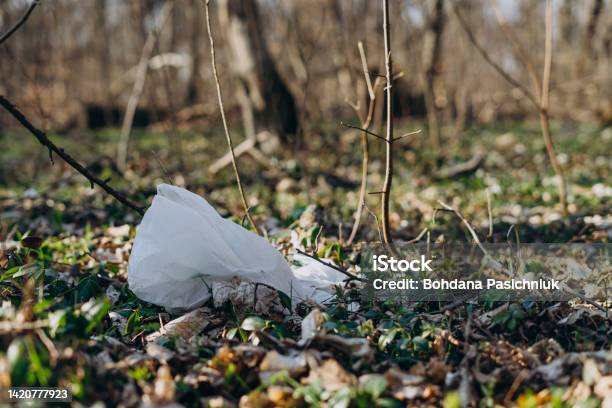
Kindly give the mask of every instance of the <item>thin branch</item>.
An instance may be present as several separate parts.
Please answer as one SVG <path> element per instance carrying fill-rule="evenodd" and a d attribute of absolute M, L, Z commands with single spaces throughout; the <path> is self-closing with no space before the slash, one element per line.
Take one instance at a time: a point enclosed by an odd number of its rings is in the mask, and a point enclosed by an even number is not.
<path fill-rule="evenodd" d="M 443 207 L 442 210 L 454 213 L 462 222 L 465 226 L 471 235 L 475 243 L 483 253 L 497 272 L 501 271 L 502 267 L 500 263 L 491 257 L 481 242 L 477 234 L 473 228 L 470 224 L 458 210 L 445 203 L 438 199 L 438 203 Z"/>
<path fill-rule="evenodd" d="M 10 38 L 28 19 L 33 11 L 40 2 L 40 0 L 34 0 L 20 20 L 4 34 L 0 38 L 0 45 Z"/>
<path fill-rule="evenodd" d="M 358 204 L 354 216 L 354 223 L 346 245 L 351 245 L 356 237 L 358 232 L 366 199 L 368 170 L 369 164 L 369 152 L 368 135 L 366 132 L 362 132 L 361 140 L 363 153 L 361 183 Z M 370 98 L 367 116 L 364 120 L 363 115 L 357 107 L 356 112 L 360 119 L 361 123 L 363 129 L 369 129 L 373 118 L 374 110 L 376 103 L 376 93 L 381 83 L 381 79 L 377 77 L 374 82 L 373 89 L 373 98 Z"/>
<path fill-rule="evenodd" d="M 339 272 L 347 276 L 352 280 L 356 280 L 362 282 L 366 282 L 366 279 L 360 278 L 353 274 L 337 266 L 330 263 L 324 261 L 315 255 L 311 255 L 303 251 L 296 247 L 296 252 L 303 255 L 308 257 L 318 262 Z"/>
<path fill-rule="evenodd" d="M 537 107 L 539 107 L 539 102 L 535 96 L 524 86 L 516 80 L 499 65 L 493 59 L 489 54 L 477 41 L 474 34 L 468 24 L 460 13 L 457 7 L 451 1 L 452 8 L 462 28 L 472 44 L 489 65 L 495 69 L 506 81 L 519 90 Z"/>
<path fill-rule="evenodd" d="M 57 146 L 46 137 L 45 133 L 35 127 L 31 123 L 19 110 L 19 109 L 3 96 L 0 95 L 0 104 L 23 126 L 36 137 L 41 144 L 49 149 L 49 151 L 53 151 L 67 163 L 89 180 L 92 185 L 95 184 L 99 186 L 105 191 L 123 204 L 137 212 L 141 215 L 145 215 L 143 207 L 139 206 L 132 202 L 116 190 L 111 187 L 103 180 L 93 174 L 86 168 L 79 163 L 61 148 Z"/>
<path fill-rule="evenodd" d="M 548 111 L 549 105 L 550 84 L 552 61 L 552 7 L 551 0 L 547 0 L 546 5 L 545 32 L 545 41 L 544 66 L 542 76 L 542 87 L 541 98 L 539 108 L 540 123 L 545 144 L 551 165 L 558 179 L 559 185 L 559 198 L 561 211 L 565 217 L 568 214 L 567 203 L 567 189 L 565 177 L 563 169 L 558 160 L 557 155 L 550 131 L 549 115 Z"/>
<path fill-rule="evenodd" d="M 175 3 L 168 0 L 163 6 L 159 14 L 159 20 L 158 24 L 159 30 L 155 28 L 149 33 L 144 44 L 136 71 L 135 80 L 127 104 L 122 124 L 117 153 L 117 164 L 120 170 L 124 171 L 127 165 L 127 159 L 130 136 L 137 107 L 144 90 L 150 59 L 155 47 L 156 42 L 159 37 L 159 32 L 164 25 Z"/>
<path fill-rule="evenodd" d="M 341 122 L 340 121 L 340 125 L 349 128 L 356 129 L 375 137 L 386 142 L 388 142 L 389 141 L 385 138 L 365 128 L 358 126 Z"/>
<path fill-rule="evenodd" d="M 404 134 L 400 136 L 393 139 L 392 141 L 394 142 L 401 139 L 417 134 L 421 133 L 421 129 L 413 131 Z"/>
<path fill-rule="evenodd" d="M 447 204 L 440 200 L 437 201 L 443 207 L 442 209 L 446 211 L 454 213 L 462 222 L 466 227 L 470 233 L 475 243 L 480 247 L 482 246 L 481 242 L 478 236 L 475 231 L 469 223 L 463 216 L 459 211 Z M 483 252 L 487 252 L 484 249 Z"/>
<path fill-rule="evenodd" d="M 383 242 L 384 242 L 383 235 L 381 229 L 379 220 L 377 216 L 374 211 L 372 211 L 364 202 L 364 206 L 365 208 L 372 217 L 374 218 L 377 229 L 379 236 L 380 241 Z"/>
<path fill-rule="evenodd" d="M 427 228 L 426 226 L 416 237 L 410 240 L 406 241 L 406 243 L 415 243 L 421 240 L 421 239 L 429 230 L 428 226 Z"/>
<path fill-rule="evenodd" d="M 526 51 L 517 38 L 513 34 L 508 27 L 507 23 L 500 11 L 497 2 L 493 0 L 492 5 L 499 25 L 507 39 L 511 42 L 521 62 L 527 71 L 536 97 L 539 98 L 540 88 L 539 80 L 534 65 Z"/>
<path fill-rule="evenodd" d="M 399 72 L 393 75 L 392 80 L 394 81 L 403 77 L 404 77 L 405 73 L 402 71 Z M 386 79 L 386 75 L 373 72 L 370 71 L 369 74 L 382 79 Z"/>
<path fill-rule="evenodd" d="M 486 190 L 487 207 L 488 217 L 488 222 L 489 226 L 488 227 L 488 233 L 487 238 L 491 238 L 493 235 L 493 222 L 492 213 L 491 196 L 489 187 L 487 187 Z"/>
<path fill-rule="evenodd" d="M 385 178 L 383 187 L 382 202 L 382 227 L 384 243 L 388 244 L 392 242 L 389 220 L 389 205 L 393 174 L 393 151 L 392 147 L 393 137 L 393 98 L 392 87 L 393 77 L 389 15 L 389 0 L 382 0 L 383 12 L 383 26 L 384 40 L 386 83 L 386 138 L 387 142 L 386 149 L 386 155 Z"/>
<path fill-rule="evenodd" d="M 358 43 L 358 48 L 360 55 L 363 70 L 366 83 L 370 98 L 370 100 L 375 100 L 375 95 L 368 70 L 367 60 L 363 46 L 363 44 L 360 40 Z"/>
<path fill-rule="evenodd" d="M 228 126 L 225 114 L 222 96 L 222 92 L 219 79 L 216 65 L 215 46 L 211 26 L 209 7 L 210 0 L 203 0 L 205 6 L 206 22 L 209 40 L 210 41 L 211 63 L 215 81 L 219 105 L 221 113 L 222 121 L 232 161 L 235 176 L 239 192 L 245 212 L 247 218 L 257 233 L 260 234 L 259 228 L 250 214 L 248 204 L 245 196 L 235 155 L 234 154 L 233 145 Z"/>

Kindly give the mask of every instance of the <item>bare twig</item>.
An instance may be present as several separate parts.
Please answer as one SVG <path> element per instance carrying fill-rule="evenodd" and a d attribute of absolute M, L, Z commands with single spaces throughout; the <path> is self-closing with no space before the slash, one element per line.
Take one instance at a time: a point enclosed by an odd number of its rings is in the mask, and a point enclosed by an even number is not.
<path fill-rule="evenodd" d="M 143 207 L 139 206 L 132 202 L 116 190 L 111 187 L 103 180 L 93 174 L 86 168 L 79 163 L 61 148 L 57 147 L 53 142 L 48 139 L 45 133 L 35 127 L 29 121 L 13 104 L 4 97 L 0 95 L 0 104 L 19 122 L 29 131 L 33 134 L 40 143 L 59 156 L 67 163 L 89 180 L 92 186 L 96 184 L 116 199 L 123 204 L 139 213 L 140 215 L 144 215 L 144 211 Z"/>
<path fill-rule="evenodd" d="M 379 135 L 365 128 L 358 126 L 346 123 L 341 121 L 340 125 L 345 127 L 354 129 L 359 130 L 367 134 L 375 137 L 386 142 L 389 142 L 386 138 Z"/>
<path fill-rule="evenodd" d="M 369 151 L 368 136 L 367 132 L 362 132 L 361 139 L 363 153 L 361 183 L 358 204 L 354 216 L 354 223 L 346 245 L 351 245 L 356 237 L 359 228 L 366 199 L 368 170 L 369 162 Z M 376 100 L 376 92 L 380 84 L 380 78 L 376 78 L 372 90 L 369 94 L 370 98 L 368 110 L 366 118 L 364 118 L 359 109 L 358 103 L 354 108 L 361 121 L 361 127 L 368 130 L 372 122 Z M 370 78 L 367 69 L 367 62 L 361 41 L 358 46 L 360 52 L 366 83 L 370 83 Z"/>
<path fill-rule="evenodd" d="M 493 227 L 492 214 L 491 197 L 490 190 L 487 186 L 486 191 L 487 206 L 488 218 L 488 223 L 489 225 L 487 238 L 491 238 L 493 234 Z"/>
<path fill-rule="evenodd" d="M 159 29 L 152 29 L 148 35 L 142 50 L 136 72 L 135 80 L 128 101 L 122 124 L 117 153 L 117 165 L 121 171 L 125 170 L 127 163 L 127 158 L 130 135 L 137 107 L 144 89 L 148 70 L 149 62 L 159 35 Z M 159 18 L 158 27 L 163 27 L 175 2 L 167 1 L 164 5 L 159 13 Z"/>
<path fill-rule="evenodd" d="M 490 263 L 491 266 L 498 272 L 502 270 L 502 267 L 500 263 L 491 257 L 486 249 L 483 245 L 477 234 L 473 228 L 464 216 L 456 209 L 447 204 L 440 200 L 437 202 L 443 207 L 442 210 L 451 212 L 455 214 L 461 221 L 465 226 L 471 235 L 473 240 L 485 256 Z M 435 218 L 435 212 L 434 215 Z"/>
<path fill-rule="evenodd" d="M 542 77 L 542 85 L 541 98 L 539 108 L 539 113 L 542 132 L 549 159 L 556 175 L 558 179 L 559 187 L 559 197 L 562 214 L 566 216 L 568 214 L 567 203 L 567 193 L 566 182 L 563 170 L 557 158 L 557 156 L 550 132 L 549 115 L 549 104 L 550 82 L 552 62 L 552 7 L 551 0 L 547 0 L 546 5 L 546 27 L 545 44 L 544 65 Z"/>
<path fill-rule="evenodd" d="M 386 81 L 386 138 L 387 142 L 386 149 L 386 155 L 385 178 L 383 187 L 382 202 L 382 227 L 384 243 L 391 243 L 392 241 L 389 220 L 389 204 L 393 175 L 393 151 L 392 147 L 393 137 L 393 95 L 392 88 L 393 76 L 390 33 L 389 12 L 389 0 L 382 0 L 383 6 L 383 23 Z"/>
<path fill-rule="evenodd" d="M 231 155 L 234 172 L 239 192 L 245 212 L 247 218 L 257 233 L 260 233 L 259 229 L 249 212 L 249 208 L 244 192 L 236 159 L 234 154 L 233 145 L 226 118 L 223 104 L 222 93 L 216 65 L 216 61 L 214 39 L 212 32 L 210 19 L 209 6 L 210 0 L 203 0 L 205 5 L 205 9 L 207 29 L 211 48 L 211 63 L 215 81 L 219 105 L 226 138 Z"/>
<path fill-rule="evenodd" d="M 365 209 L 367 210 L 370 215 L 374 218 L 377 229 L 379 236 L 380 241 L 383 242 L 384 242 L 383 235 L 381 229 L 379 220 L 375 213 L 366 205 L 364 204 Z"/>
<path fill-rule="evenodd" d="M 0 45 L 10 38 L 28 19 L 33 11 L 40 2 L 40 0 L 34 0 L 22 17 L 4 34 L 0 38 Z"/>
<path fill-rule="evenodd" d="M 529 376 L 530 371 L 526 369 L 522 369 L 516 376 L 514 379 L 503 400 L 506 405 L 509 406 L 513 405 L 512 400 L 516 392 L 522 384 Z"/>
<path fill-rule="evenodd" d="M 366 282 L 366 279 L 360 278 L 353 274 L 337 266 L 322 260 L 318 256 L 309 254 L 303 251 L 296 247 L 296 252 L 303 255 L 308 257 L 318 262 L 339 272 L 347 276 L 352 280 L 356 280 L 362 282 Z"/>
<path fill-rule="evenodd" d="M 416 237 L 410 240 L 406 241 L 406 243 L 415 243 L 421 240 L 424 235 L 429 231 L 429 227 L 425 227 Z"/>
<path fill-rule="evenodd" d="M 393 139 L 393 141 L 395 141 L 411 136 L 422 133 L 421 132 L 421 129 L 419 129 L 414 131 L 408 132 L 400 136 Z"/>
<path fill-rule="evenodd" d="M 462 222 L 466 227 L 470 233 L 475 243 L 480 247 L 482 246 L 481 242 L 478 236 L 475 231 L 469 223 L 463 216 L 459 211 L 447 204 L 440 200 L 437 202 L 442 206 L 444 210 L 454 213 Z"/>
<path fill-rule="evenodd" d="M 36 329 L 36 333 L 41 341 L 47 349 L 49 353 L 50 360 L 51 366 L 55 366 L 59 357 L 59 353 L 53 342 L 46 334 L 44 330 L 40 329 Z"/>
<path fill-rule="evenodd" d="M 561 290 L 566 293 L 579 298 L 586 303 L 590 304 L 590 305 L 595 307 L 601 311 L 607 313 L 607 308 L 592 300 L 580 293 L 574 290 L 564 283 L 562 283 L 561 286 Z"/>
<path fill-rule="evenodd" d="M 375 100 L 375 94 L 372 85 L 368 69 L 367 61 L 365 53 L 363 46 L 363 44 L 360 40 L 358 43 L 358 48 L 360 55 L 363 70 L 366 83 L 370 98 L 370 100 Z"/>

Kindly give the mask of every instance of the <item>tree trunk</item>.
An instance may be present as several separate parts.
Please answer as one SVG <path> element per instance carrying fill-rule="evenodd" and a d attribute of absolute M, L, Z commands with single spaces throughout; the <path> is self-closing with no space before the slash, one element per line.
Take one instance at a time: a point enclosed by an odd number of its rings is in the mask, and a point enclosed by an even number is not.
<path fill-rule="evenodd" d="M 441 145 L 441 140 L 438 109 L 436 105 L 435 90 L 441 56 L 441 52 L 442 36 L 444 28 L 444 0 L 436 0 L 432 14 L 429 20 L 427 31 L 424 38 L 423 53 L 423 75 L 428 124 L 429 135 L 432 147 L 439 154 Z"/>
<path fill-rule="evenodd" d="M 104 111 L 104 121 L 107 126 L 112 125 L 112 97 L 109 85 L 111 82 L 111 51 L 110 47 L 111 41 L 109 40 L 110 30 L 108 26 L 107 11 L 107 0 L 98 0 L 94 5 L 95 20 L 94 24 L 95 42 L 95 46 L 97 50 L 97 58 L 100 77 L 99 87 L 100 97 L 102 98 L 101 105 Z"/>
<path fill-rule="evenodd" d="M 284 143 L 289 142 L 289 135 L 296 133 L 298 126 L 298 118 L 294 98 L 278 72 L 267 48 L 261 28 L 266 25 L 261 22 L 257 2 L 253 0 L 223 0 L 219 2 L 220 23 L 226 35 L 226 39 L 231 51 L 230 62 L 235 74 L 240 80 L 240 85 L 245 93 L 255 115 L 256 128 L 265 128 L 277 134 Z"/>
<path fill-rule="evenodd" d="M 590 13 L 589 20 L 585 37 L 584 42 L 584 49 L 592 55 L 595 48 L 593 45 L 593 42 L 597 28 L 599 20 L 603 10 L 604 4 L 603 0 L 594 0 Z"/>
<path fill-rule="evenodd" d="M 190 17 L 192 26 L 192 30 L 190 40 L 190 50 L 192 57 L 192 67 L 188 84 L 186 101 L 189 106 L 196 104 L 198 100 L 199 94 L 200 75 L 202 60 L 202 56 L 200 48 L 201 40 L 203 34 L 202 31 L 203 23 L 201 11 L 199 7 L 195 7 L 198 1 L 194 1 L 193 13 Z"/>

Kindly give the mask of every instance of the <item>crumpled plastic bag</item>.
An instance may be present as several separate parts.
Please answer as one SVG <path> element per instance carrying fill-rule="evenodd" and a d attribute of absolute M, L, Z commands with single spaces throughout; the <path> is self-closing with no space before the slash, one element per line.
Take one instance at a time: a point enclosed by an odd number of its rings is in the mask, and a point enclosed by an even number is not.
<path fill-rule="evenodd" d="M 212 285 L 216 281 L 228 281 L 236 277 L 244 281 L 269 285 L 291 297 L 294 303 L 311 300 L 319 303 L 330 298 L 333 285 L 341 283 L 346 277 L 338 271 L 303 256 L 298 259 L 304 266 L 293 270 L 278 251 L 265 239 L 220 216 L 205 199 L 182 188 L 161 183 L 157 188 L 157 193 L 150 208 L 146 212 L 138 229 L 129 260 L 128 271 L 128 283 L 131 290 L 142 300 L 173 310 L 188 310 L 200 306 L 210 298 Z"/>

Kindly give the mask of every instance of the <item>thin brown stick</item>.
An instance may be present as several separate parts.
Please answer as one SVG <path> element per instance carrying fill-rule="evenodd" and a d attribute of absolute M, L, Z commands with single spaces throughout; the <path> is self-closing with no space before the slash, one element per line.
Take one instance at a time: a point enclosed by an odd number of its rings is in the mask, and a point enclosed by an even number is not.
<path fill-rule="evenodd" d="M 236 159 L 234 154 L 233 145 L 228 126 L 225 114 L 222 96 L 222 92 L 218 75 L 216 64 L 215 48 L 214 39 L 212 32 L 210 19 L 209 6 L 210 0 L 203 0 L 205 5 L 206 22 L 209 40 L 210 41 L 211 63 L 217 91 L 218 101 L 221 113 L 222 121 L 229 149 L 231 155 L 233 168 L 239 192 L 245 212 L 247 218 L 257 233 L 260 234 L 259 228 L 250 214 L 249 209 L 250 207 L 247 202 L 244 192 Z"/>
<path fill-rule="evenodd" d="M 363 70 L 367 88 L 370 96 L 370 100 L 375 100 L 375 95 L 374 90 L 372 85 L 369 73 L 365 52 L 363 46 L 363 44 L 360 40 L 358 43 L 358 48 L 360 55 Z"/>
<path fill-rule="evenodd" d="M 437 202 L 442 206 L 442 210 L 451 212 L 455 214 L 461 221 L 465 226 L 469 232 L 474 242 L 479 248 L 488 260 L 493 268 L 498 272 L 502 270 L 502 265 L 497 261 L 491 257 L 473 228 L 466 218 L 456 209 L 447 204 L 440 200 Z M 435 211 L 434 213 L 434 219 L 435 217 Z"/>
<path fill-rule="evenodd" d="M 513 405 L 512 400 L 514 395 L 521 385 L 529 376 L 530 371 L 526 369 L 522 369 L 517 375 L 514 379 L 503 400 L 505 405 L 509 406 Z"/>
<path fill-rule="evenodd" d="M 491 196 L 489 187 L 487 187 L 486 190 L 487 207 L 488 217 L 488 231 L 487 238 L 491 238 L 493 235 L 493 222 L 492 213 Z"/>
<path fill-rule="evenodd" d="M 375 212 L 371 210 L 368 206 L 364 204 L 365 209 L 367 210 L 370 215 L 374 218 L 377 229 L 381 243 L 384 241 L 381 229 L 379 220 Z"/>
<path fill-rule="evenodd" d="M 363 153 L 361 183 L 358 205 L 354 215 L 354 221 L 352 229 L 347 242 L 347 245 L 351 245 L 356 237 L 359 229 L 365 203 L 367 192 L 367 180 L 369 161 L 369 147 L 368 143 L 367 132 L 363 131 L 361 136 L 361 140 Z M 370 98 L 367 117 L 364 119 L 357 106 L 355 110 L 360 118 L 362 129 L 369 129 L 373 118 L 376 99 L 376 92 L 380 84 L 380 78 L 376 78 L 375 80 Z M 362 63 L 364 68 L 364 75 L 366 78 L 366 83 L 369 78 L 369 75 L 367 71 L 367 62 L 362 46 L 360 49 Z"/>
<path fill-rule="evenodd" d="M 22 17 L 4 34 L 0 38 L 0 45 L 10 38 L 28 19 L 33 11 L 40 2 L 40 0 L 34 0 Z"/>
<path fill-rule="evenodd" d="M 67 163 L 89 180 L 92 186 L 95 184 L 99 186 L 105 191 L 123 204 L 137 212 L 141 215 L 145 215 L 143 207 L 136 205 L 116 190 L 111 187 L 103 180 L 93 174 L 79 163 L 61 148 L 57 146 L 46 137 L 45 133 L 35 127 L 19 110 L 19 109 L 3 96 L 0 96 L 0 104 L 23 126 L 44 146 L 48 148 L 49 152 L 54 152 L 59 156 Z"/>
<path fill-rule="evenodd" d="M 59 357 L 59 353 L 53 342 L 46 334 L 44 330 L 40 329 L 36 329 L 36 333 L 41 341 L 45 346 L 49 352 L 50 362 L 52 367 L 55 366 Z"/>
<path fill-rule="evenodd" d="M 424 235 L 429 231 L 429 227 L 425 227 L 416 237 L 410 240 L 406 241 L 406 243 L 415 243 L 421 240 Z"/>
<path fill-rule="evenodd" d="M 417 130 L 408 132 L 400 136 L 393 139 L 393 141 L 401 140 L 401 139 L 421 133 L 421 129 L 419 129 Z"/>
<path fill-rule="evenodd" d="M 363 127 L 358 126 L 346 123 L 341 121 L 340 124 L 341 126 L 354 129 L 359 130 L 367 134 L 377 138 L 386 142 L 389 142 L 386 138 L 379 135 Z"/>
<path fill-rule="evenodd" d="M 393 74 L 392 66 L 391 45 L 389 15 L 389 0 L 382 0 L 383 6 L 383 22 L 384 44 L 385 59 L 386 79 L 386 139 L 387 143 L 386 150 L 386 156 L 385 179 L 383 187 L 382 202 L 382 226 L 384 243 L 391 243 L 392 241 L 389 220 L 389 204 L 393 175 L 393 151 L 392 147 L 393 137 L 393 94 L 392 90 Z"/>
<path fill-rule="evenodd" d="M 550 132 L 549 115 L 549 105 L 550 83 L 552 63 L 552 23 L 553 15 L 551 0 L 546 0 L 545 37 L 545 44 L 544 65 L 542 77 L 542 85 L 541 98 L 539 108 L 539 113 L 542 132 L 549 159 L 558 179 L 559 185 L 559 197 L 561 210 L 564 216 L 568 215 L 567 202 L 567 193 L 566 182 L 563 170 L 557 158 L 557 156 Z"/>

